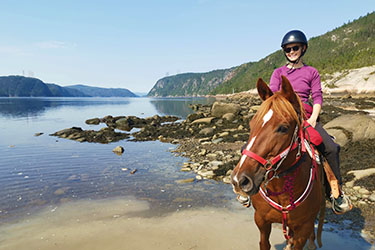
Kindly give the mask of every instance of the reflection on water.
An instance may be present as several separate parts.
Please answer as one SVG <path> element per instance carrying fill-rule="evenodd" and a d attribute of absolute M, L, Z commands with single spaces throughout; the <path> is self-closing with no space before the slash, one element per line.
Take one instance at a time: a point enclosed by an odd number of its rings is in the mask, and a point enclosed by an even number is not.
<path fill-rule="evenodd" d="M 213 103 L 215 99 L 213 98 L 196 98 L 192 99 L 182 98 L 161 98 L 159 99 L 154 99 L 150 101 L 155 107 L 158 112 L 162 114 L 174 115 L 177 116 L 185 118 L 188 114 L 192 113 L 192 111 L 189 107 L 190 104 L 211 104 Z"/>
<path fill-rule="evenodd" d="M 61 106 L 74 106 L 76 107 L 93 105 L 97 106 L 104 105 L 111 105 L 118 104 L 125 105 L 130 103 L 130 101 L 126 99 L 92 98 L 0 98 L 0 115 L 4 116 L 13 117 L 32 117 L 40 115 L 47 110 L 51 109 L 55 109 Z"/>
<path fill-rule="evenodd" d="M 83 199 L 99 199 L 132 195 L 151 204 L 155 213 L 162 213 L 179 209 L 208 205 L 225 206 L 226 201 L 233 199 L 229 185 L 217 184 L 213 181 L 205 181 L 182 184 L 177 184 L 176 180 L 192 178 L 194 174 L 179 171 L 181 164 L 188 159 L 173 156 L 169 151 L 177 146 L 156 141 L 150 142 L 134 142 L 122 141 L 110 144 L 80 143 L 53 137 L 49 134 L 68 127 L 80 126 L 91 129 L 100 129 L 100 126 L 87 125 L 83 122 L 89 118 L 109 115 L 135 115 L 139 116 L 166 115 L 178 115 L 183 117 L 191 111 L 187 106 L 192 103 L 207 103 L 206 99 L 175 99 L 121 98 L 115 99 L 107 98 L 1 98 L 0 103 L 0 186 L 0 219 L 9 220 L 34 212 L 45 206 L 58 206 L 68 201 L 75 201 Z M 125 147 L 125 153 L 121 156 L 115 155 L 111 150 L 119 145 Z M 43 132 L 42 136 L 33 136 L 37 132 Z M 137 169 L 136 174 L 129 174 L 133 169 Z"/>

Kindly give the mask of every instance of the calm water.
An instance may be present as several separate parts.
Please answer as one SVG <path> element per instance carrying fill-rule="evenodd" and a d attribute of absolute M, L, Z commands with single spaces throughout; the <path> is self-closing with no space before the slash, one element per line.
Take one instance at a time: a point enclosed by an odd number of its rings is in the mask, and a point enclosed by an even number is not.
<path fill-rule="evenodd" d="M 146 117 L 156 115 L 174 115 L 184 118 L 193 111 L 187 106 L 192 103 L 209 103 L 213 100 L 203 99 L 160 99 L 138 98 L 0 98 L 0 198 L 0 219 L 11 220 L 20 216 L 31 215 L 41 208 L 48 206 L 53 207 L 68 201 L 83 199 L 97 199 L 132 195 L 142 200 L 147 200 L 154 207 L 153 211 L 158 214 L 173 210 L 207 205 L 226 206 L 226 202 L 234 199 L 230 186 L 210 181 L 204 181 L 185 184 L 176 184 L 175 180 L 195 177 L 193 173 L 179 172 L 180 166 L 188 159 L 174 156 L 169 152 L 177 146 L 156 141 L 148 142 L 132 142 L 122 141 L 110 144 L 82 143 L 50 136 L 50 134 L 62 129 L 77 126 L 86 129 L 100 129 L 101 125 L 96 126 L 85 125 L 85 119 L 110 115 L 134 115 L 140 117 Z M 122 156 L 115 155 L 111 150 L 119 144 L 126 149 Z M 129 172 L 134 169 L 138 170 L 133 176 Z M 44 133 L 40 136 L 34 136 L 35 133 Z"/>

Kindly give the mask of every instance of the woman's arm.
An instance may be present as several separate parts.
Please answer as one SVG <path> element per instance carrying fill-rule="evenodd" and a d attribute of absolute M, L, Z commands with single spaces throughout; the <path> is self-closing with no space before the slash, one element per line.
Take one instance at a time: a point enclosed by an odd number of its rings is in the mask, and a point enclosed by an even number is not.
<path fill-rule="evenodd" d="M 317 126 L 316 125 L 317 120 L 321 110 L 321 105 L 319 104 L 314 104 L 313 106 L 313 110 L 311 115 L 310 118 L 306 121 L 313 127 Z"/>

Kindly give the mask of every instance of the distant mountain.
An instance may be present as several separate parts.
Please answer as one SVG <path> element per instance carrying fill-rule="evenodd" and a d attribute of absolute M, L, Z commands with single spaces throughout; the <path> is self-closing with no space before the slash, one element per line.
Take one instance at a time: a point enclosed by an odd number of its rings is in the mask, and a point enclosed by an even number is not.
<path fill-rule="evenodd" d="M 104 88 L 94 87 L 82 85 L 73 85 L 71 86 L 67 86 L 64 88 L 71 90 L 77 90 L 89 96 L 94 97 L 137 97 L 137 95 L 136 95 L 127 89 L 119 88 Z"/>
<path fill-rule="evenodd" d="M 52 93 L 54 97 L 91 97 L 88 94 L 81 91 L 75 89 L 71 89 L 66 87 L 62 87 L 58 85 L 50 83 L 46 83 L 46 84 Z"/>
<path fill-rule="evenodd" d="M 49 96 L 54 96 L 53 94 L 46 84 L 40 80 L 35 78 L 30 78 L 19 76 L 4 76 L 0 78 L 0 97 L 24 97 L 31 96 L 35 97 L 42 96 L 51 97 Z"/>
<path fill-rule="evenodd" d="M 81 85 L 77 85 L 66 87 L 62 87 L 58 85 L 51 83 L 45 83 L 39 79 L 35 78 L 20 76 L 2 76 L 0 79 L 0 97 L 136 97 L 136 95 L 130 91 L 126 89 L 111 89 L 92 87 Z"/>
<path fill-rule="evenodd" d="M 235 69 L 234 67 L 229 69 L 219 70 L 215 70 L 210 72 L 204 73 L 188 73 L 180 74 L 172 76 L 165 77 L 157 81 L 153 88 L 152 88 L 148 94 L 148 96 L 155 96 L 159 97 L 172 96 L 194 96 L 207 95 L 223 82 L 231 78 Z"/>

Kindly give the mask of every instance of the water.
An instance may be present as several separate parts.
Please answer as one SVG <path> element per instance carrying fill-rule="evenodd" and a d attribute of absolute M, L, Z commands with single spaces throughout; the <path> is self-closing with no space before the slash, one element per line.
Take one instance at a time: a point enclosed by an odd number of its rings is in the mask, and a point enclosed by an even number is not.
<path fill-rule="evenodd" d="M 184 184 L 176 184 L 176 180 L 195 177 L 194 173 L 186 173 L 179 171 L 181 165 L 189 159 L 181 157 L 175 157 L 169 152 L 177 146 L 157 141 L 145 142 L 134 142 L 122 141 L 109 144 L 81 143 L 50 136 L 54 132 L 74 126 L 98 130 L 102 125 L 86 125 L 84 120 L 96 117 L 127 115 L 146 117 L 156 115 L 175 115 L 184 118 L 193 111 L 187 106 L 192 103 L 211 103 L 211 99 L 191 99 L 107 98 L 0 98 L 0 180 L 0 218 L 4 221 L 32 214 L 47 206 L 53 207 L 66 202 L 84 199 L 101 199 L 131 195 L 152 204 L 154 213 L 158 214 L 179 209 L 209 205 L 225 206 L 226 202 L 234 198 L 228 185 L 207 181 Z M 122 156 L 118 156 L 111 151 L 119 144 L 126 149 Z M 129 171 L 137 169 L 136 173 L 132 175 Z M 40 136 L 35 136 L 36 133 L 44 133 Z"/>

